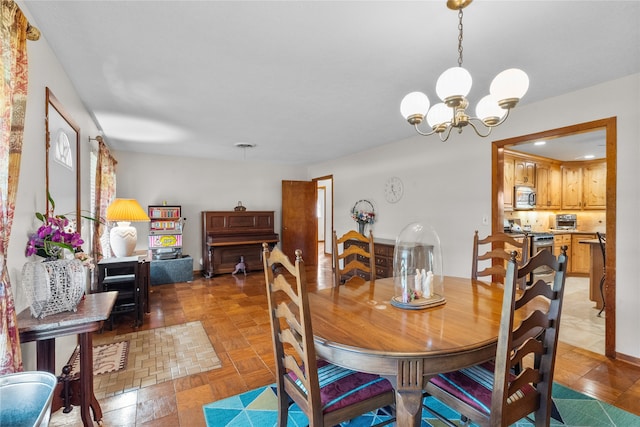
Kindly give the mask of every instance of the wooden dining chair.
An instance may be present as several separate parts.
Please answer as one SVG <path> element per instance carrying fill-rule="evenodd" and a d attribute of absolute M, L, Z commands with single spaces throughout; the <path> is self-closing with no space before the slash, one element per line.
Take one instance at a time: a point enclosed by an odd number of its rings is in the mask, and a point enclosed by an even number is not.
<path fill-rule="evenodd" d="M 553 403 L 551 397 L 555 360 L 566 274 L 567 260 L 565 245 L 557 259 L 548 251 L 540 251 L 519 269 L 514 251 L 508 263 L 500 326 L 495 360 L 460 370 L 435 376 L 428 383 L 425 389 L 427 393 L 446 404 L 463 416 L 463 421 L 469 420 L 481 426 L 508 426 L 533 413 L 535 420 L 529 420 L 537 426 L 549 426 Z M 517 292 L 518 280 L 541 266 L 548 266 L 555 271 L 553 283 L 538 280 L 521 292 Z M 427 410 L 440 418 L 443 416 L 427 406 Z M 512 370 L 517 364 L 521 369 L 517 375 Z M 525 318 L 527 306 L 530 314 Z"/>
<path fill-rule="evenodd" d="M 395 402 L 395 393 L 389 381 L 377 375 L 349 370 L 316 358 L 307 290 L 307 284 L 302 254 L 299 249 L 295 251 L 296 260 L 293 265 L 277 246 L 270 253 L 268 244 L 263 243 L 263 260 L 273 341 L 275 353 L 276 375 L 278 402 L 278 425 L 282 427 L 287 425 L 288 409 L 292 399 L 308 417 L 310 427 L 333 426 L 371 411 L 387 407 L 392 408 Z M 376 425 L 381 426 L 392 423 L 395 419 L 388 413 L 388 419 Z"/>
<path fill-rule="evenodd" d="M 375 282 L 376 270 L 374 240 L 371 230 L 368 237 L 353 230 L 349 231 L 339 238 L 335 230 L 333 232 L 333 265 L 335 281 L 335 286 L 346 283 L 347 281 L 358 278 L 368 281 Z"/>
<path fill-rule="evenodd" d="M 525 234 L 521 241 L 504 233 L 495 233 L 480 240 L 477 229 L 474 233 L 471 278 L 477 281 L 478 277 L 488 276 L 492 276 L 492 281 L 502 282 L 506 275 L 506 262 L 511 258 L 511 251 L 515 250 L 518 254 L 518 265 L 523 265 L 528 260 L 529 254 L 529 246 L 530 242 L 528 236 Z M 524 277 L 518 281 L 520 289 L 526 288 L 527 278 Z M 482 262 L 487 260 L 491 261 L 491 265 L 485 268 L 481 269 Z M 500 280 L 496 280 L 497 275 Z"/>

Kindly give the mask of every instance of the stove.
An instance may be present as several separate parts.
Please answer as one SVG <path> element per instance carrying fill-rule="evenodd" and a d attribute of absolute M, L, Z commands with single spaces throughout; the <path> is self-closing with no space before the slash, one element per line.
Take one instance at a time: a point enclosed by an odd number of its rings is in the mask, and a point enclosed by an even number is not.
<path fill-rule="evenodd" d="M 553 242 L 554 236 L 554 234 L 549 232 L 529 232 L 528 235 L 530 236 L 532 241 L 549 241 Z"/>
<path fill-rule="evenodd" d="M 547 250 L 553 253 L 554 239 L 554 235 L 549 232 L 533 232 L 529 234 L 531 243 L 530 248 L 530 257 L 534 256 L 539 252 L 543 250 Z M 529 282 L 531 284 L 541 276 L 553 275 L 553 270 L 547 266 L 543 266 L 534 270 Z"/>

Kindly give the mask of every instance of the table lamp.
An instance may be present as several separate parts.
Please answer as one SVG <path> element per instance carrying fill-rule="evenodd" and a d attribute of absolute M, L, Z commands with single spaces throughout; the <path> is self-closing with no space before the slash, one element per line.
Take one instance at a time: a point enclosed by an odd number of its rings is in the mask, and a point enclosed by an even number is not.
<path fill-rule="evenodd" d="M 107 207 L 106 216 L 107 221 L 113 221 L 117 222 L 117 226 L 113 227 L 110 232 L 110 242 L 113 253 L 117 257 L 124 257 L 131 256 L 136 246 L 137 238 L 137 232 L 135 227 L 131 226 L 130 222 L 148 222 L 150 219 L 143 209 L 135 199 L 125 199 L 117 198 Z"/>

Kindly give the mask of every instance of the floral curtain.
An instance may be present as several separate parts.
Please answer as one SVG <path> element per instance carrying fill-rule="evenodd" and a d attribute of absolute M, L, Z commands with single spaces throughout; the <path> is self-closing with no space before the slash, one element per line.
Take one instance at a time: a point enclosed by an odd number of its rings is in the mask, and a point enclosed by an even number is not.
<path fill-rule="evenodd" d="M 16 4 L 9 0 L 2 0 L 0 19 L 0 71 L 2 75 L 0 85 L 0 375 L 22 371 L 23 369 L 14 302 L 7 265 L 7 253 L 14 214 L 21 158 L 27 96 L 28 68 L 26 40 L 28 32 L 31 28 L 26 18 Z"/>
<path fill-rule="evenodd" d="M 94 218 L 105 218 L 107 208 L 111 202 L 115 199 L 116 189 L 116 168 L 117 162 L 111 154 L 107 146 L 101 137 L 96 137 L 99 147 L 96 171 L 95 184 L 95 207 Z M 94 221 L 93 248 L 93 258 L 98 261 L 110 253 L 110 246 L 104 242 L 103 236 L 105 233 L 106 225 L 101 221 Z"/>

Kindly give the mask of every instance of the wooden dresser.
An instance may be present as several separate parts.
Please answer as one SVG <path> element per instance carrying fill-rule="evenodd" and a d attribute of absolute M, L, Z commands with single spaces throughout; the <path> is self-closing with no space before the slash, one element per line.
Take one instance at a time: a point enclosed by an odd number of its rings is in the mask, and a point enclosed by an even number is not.
<path fill-rule="evenodd" d="M 274 245 L 279 241 L 279 237 L 274 231 L 274 211 L 202 211 L 202 241 L 203 275 L 208 278 L 216 274 L 233 272 L 243 256 L 247 271 L 254 271 L 262 269 L 262 243 L 264 242 Z"/>
<path fill-rule="evenodd" d="M 376 269 L 376 279 L 389 277 L 393 277 L 393 259 L 395 244 L 395 240 L 389 239 L 380 239 L 374 238 L 374 246 Z M 368 243 L 354 240 L 349 240 L 344 243 L 345 249 L 353 245 L 360 246 L 366 251 L 368 251 Z M 366 280 L 370 280 L 368 273 L 358 272 L 357 274 Z M 365 257 L 358 256 L 361 261 L 368 265 L 368 261 Z"/>

